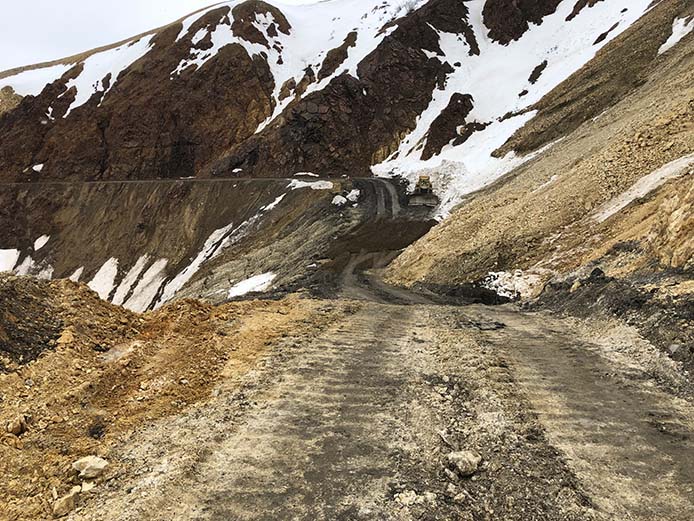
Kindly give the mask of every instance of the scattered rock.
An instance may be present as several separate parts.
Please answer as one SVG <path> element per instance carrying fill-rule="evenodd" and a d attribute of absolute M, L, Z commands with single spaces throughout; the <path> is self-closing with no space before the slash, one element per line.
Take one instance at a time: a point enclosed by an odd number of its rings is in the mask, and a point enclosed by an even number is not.
<path fill-rule="evenodd" d="M 53 515 L 56 517 L 64 517 L 76 508 L 78 496 L 81 491 L 81 486 L 74 486 L 68 494 L 56 500 L 53 505 Z"/>
<path fill-rule="evenodd" d="M 61 334 L 57 341 L 57 345 L 67 345 L 72 343 L 76 340 L 73 332 L 70 328 L 66 328 Z"/>
<path fill-rule="evenodd" d="M 452 483 L 448 483 L 448 484 L 445 490 L 445 495 L 450 498 L 451 498 L 455 497 L 458 493 L 458 487 Z"/>
<path fill-rule="evenodd" d="M 91 481 L 85 481 L 81 486 L 81 491 L 82 493 L 91 491 L 92 490 L 96 487 L 95 483 Z"/>
<path fill-rule="evenodd" d="M 79 472 L 79 477 L 82 479 L 93 479 L 101 476 L 110 463 L 106 460 L 96 456 L 87 456 L 77 461 L 72 464 L 73 469 Z"/>
<path fill-rule="evenodd" d="M 7 433 L 2 439 L 2 443 L 7 446 L 20 450 L 23 448 L 23 444 L 22 440 L 18 437 L 12 434 Z"/>
<path fill-rule="evenodd" d="M 6 423 L 6 432 L 15 436 L 19 436 L 24 433 L 27 429 L 27 421 L 25 416 L 22 415 Z"/>
<path fill-rule="evenodd" d="M 453 452 L 448 454 L 447 458 L 450 465 L 458 472 L 460 476 L 465 477 L 473 475 L 477 470 L 483 458 L 473 451 L 460 451 L 458 452 Z"/>
<path fill-rule="evenodd" d="M 418 496 L 416 492 L 412 490 L 407 490 L 400 493 L 395 496 L 395 500 L 399 503 L 405 506 L 410 506 L 415 504 L 419 504 L 423 503 L 425 499 L 422 497 Z"/>

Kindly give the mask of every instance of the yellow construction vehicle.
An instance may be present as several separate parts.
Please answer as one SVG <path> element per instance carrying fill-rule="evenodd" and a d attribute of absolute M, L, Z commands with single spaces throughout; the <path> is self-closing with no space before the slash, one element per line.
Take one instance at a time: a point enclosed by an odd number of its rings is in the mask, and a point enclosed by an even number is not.
<path fill-rule="evenodd" d="M 409 197 L 409 206 L 419 206 L 436 207 L 439 203 L 439 198 L 434 193 L 432 184 L 429 176 L 419 176 L 418 180 L 412 193 Z"/>

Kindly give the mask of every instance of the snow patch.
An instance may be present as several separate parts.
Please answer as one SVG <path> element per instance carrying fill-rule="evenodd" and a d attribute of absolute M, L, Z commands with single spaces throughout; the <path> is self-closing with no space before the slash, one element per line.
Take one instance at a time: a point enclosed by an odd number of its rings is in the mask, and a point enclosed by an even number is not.
<path fill-rule="evenodd" d="M 179 273 L 166 285 L 162 294 L 157 304 L 157 308 L 174 297 L 177 292 L 187 283 L 200 268 L 203 263 L 215 257 L 222 249 L 227 238 L 233 227 L 233 223 L 222 228 L 215 230 L 208 238 L 204 244 L 202 249 L 189 265 Z"/>
<path fill-rule="evenodd" d="M 46 245 L 50 238 L 50 236 L 48 235 L 42 235 L 34 241 L 34 251 L 38 251 Z"/>
<path fill-rule="evenodd" d="M 261 211 L 269 211 L 274 209 L 286 196 L 286 194 L 281 194 L 283 195 L 278 196 L 274 201 L 266 206 L 260 208 Z"/>
<path fill-rule="evenodd" d="M 0 80 L 0 88 L 7 86 L 12 87 L 16 93 L 22 96 L 32 95 L 37 96 L 42 92 L 45 86 L 53 82 L 58 79 L 74 65 L 66 65 L 60 64 L 53 66 L 24 71 L 12 76 Z"/>
<path fill-rule="evenodd" d="M 344 197 L 341 195 L 336 195 L 333 199 L 331 203 L 336 206 L 341 207 L 347 204 L 348 200 Z"/>
<path fill-rule="evenodd" d="M 62 118 L 66 118 L 72 111 L 88 102 L 94 94 L 101 93 L 99 105 L 117 81 L 119 75 L 132 64 L 146 54 L 151 48 L 152 35 L 109 50 L 94 54 L 85 59 L 83 63 L 83 70 L 78 76 L 67 83 L 64 95 L 73 87 L 77 89 L 76 97 Z M 104 80 L 110 75 L 108 87 L 104 86 Z"/>
<path fill-rule="evenodd" d="M 300 173 L 295 173 L 294 176 L 302 176 L 315 177 L 319 177 L 319 175 L 311 172 L 298 172 Z"/>
<path fill-rule="evenodd" d="M 168 263 L 168 259 L 159 259 L 150 266 L 144 274 L 133 291 L 131 297 L 127 300 L 123 306 L 131 311 L 140 312 L 146 311 L 151 305 L 165 280 L 165 275 L 164 271 Z"/>
<path fill-rule="evenodd" d="M 74 271 L 72 275 L 69 276 L 69 280 L 73 281 L 74 282 L 78 282 L 80 279 L 83 273 L 84 269 L 84 267 L 79 267 Z"/>
<path fill-rule="evenodd" d="M 357 68 L 359 63 L 396 29 L 394 25 L 383 31 L 383 26 L 425 3 L 429 0 L 409 0 L 405 2 L 375 2 L 371 0 L 342 0 L 318 2 L 304 5 L 278 5 L 292 28 L 290 35 L 280 34 L 275 38 L 268 37 L 265 25 L 259 22 L 256 26 L 263 32 L 270 43 L 270 48 L 263 49 L 275 81 L 273 114 L 260 124 L 256 132 L 260 132 L 282 112 L 296 98 L 291 95 L 280 101 L 281 87 L 292 78 L 298 86 L 309 66 L 316 74 L 320 70 L 329 51 L 343 44 L 349 33 L 354 31 L 358 34 L 355 45 L 347 49 L 347 57 L 330 76 L 310 84 L 299 98 L 303 98 L 314 92 L 322 90 L 336 77 L 345 73 L 358 78 Z M 246 41 L 243 43 L 251 55 L 252 50 Z"/>
<path fill-rule="evenodd" d="M 49 265 L 46 266 L 40 269 L 36 275 L 37 278 L 45 280 L 49 280 L 53 277 L 54 270 L 53 266 Z"/>
<path fill-rule="evenodd" d="M 483 282 L 482 286 L 495 292 L 501 296 L 513 299 L 532 297 L 537 292 L 539 284 L 543 281 L 541 274 L 529 272 L 524 272 L 521 270 L 515 270 L 511 272 L 502 271 L 498 272 L 490 272 Z"/>
<path fill-rule="evenodd" d="M 115 280 L 118 272 L 118 260 L 112 257 L 106 261 L 88 284 L 89 287 L 98 294 L 101 299 L 106 300 L 113 289 Z"/>
<path fill-rule="evenodd" d="M 0 249 L 0 272 L 8 272 L 12 271 L 20 257 L 20 251 L 16 249 Z"/>
<path fill-rule="evenodd" d="M 359 189 L 353 189 L 346 195 L 346 199 L 352 203 L 357 203 L 361 193 Z"/>
<path fill-rule="evenodd" d="M 536 115 L 529 109 L 555 87 L 592 59 L 598 51 L 625 30 L 646 12 L 652 0 L 614 0 L 598 3 L 581 11 L 570 23 L 565 22 L 576 2 L 561 1 L 555 13 L 544 18 L 542 24 L 532 26 L 520 39 L 505 46 L 491 40 L 483 20 L 482 11 L 486 0 L 472 0 L 466 3 L 470 11 L 469 20 L 480 48 L 480 55 L 470 55 L 466 41 L 458 34 L 439 32 L 439 44 L 443 54 L 439 60 L 460 64 L 447 78 L 444 88 L 435 90 L 429 105 L 418 118 L 416 128 L 402 140 L 397 151 L 383 162 L 371 168 L 377 176 L 401 175 L 413 184 L 419 175 L 431 175 L 442 201 L 436 217 L 440 219 L 449 215 L 452 208 L 466 195 L 487 185 L 534 156 L 518 157 L 512 154 L 500 159 L 491 154 Z M 445 145 L 440 154 L 425 161 L 420 157 L 433 122 L 447 106 L 455 93 L 470 94 L 473 99 L 473 109 L 465 120 L 487 125 L 484 129 L 476 132 L 461 145 Z M 534 69 L 545 60 L 548 65 L 536 82 L 531 85 L 529 78 Z M 595 36 L 605 32 L 617 22 L 618 26 L 600 44 L 594 45 Z M 490 82 L 495 78 L 503 78 L 490 88 Z M 526 95 L 519 97 L 521 91 L 527 91 Z"/>
<path fill-rule="evenodd" d="M 31 167 L 32 170 L 37 173 L 41 173 L 44 167 L 44 164 L 36 164 Z"/>
<path fill-rule="evenodd" d="M 330 181 L 312 181 L 312 182 L 297 180 L 293 180 L 289 183 L 288 187 L 290 190 L 294 190 L 304 188 L 310 188 L 313 190 L 329 190 L 333 189 L 333 183 Z"/>
<path fill-rule="evenodd" d="M 676 45 L 687 35 L 694 30 L 694 17 L 692 17 L 687 24 L 686 18 L 677 18 L 673 21 L 672 32 L 671 36 L 666 41 L 659 49 L 658 53 L 659 55 L 665 53 Z"/>
<path fill-rule="evenodd" d="M 601 206 L 598 210 L 592 217 L 597 222 L 603 222 L 613 215 L 619 212 L 635 200 L 646 195 L 659 187 L 669 180 L 684 175 L 692 175 L 694 171 L 687 168 L 694 163 L 694 152 L 667 164 L 640 179 L 626 191 Z"/>
<path fill-rule="evenodd" d="M 228 298 L 238 297 L 253 292 L 259 292 L 266 291 L 271 286 L 272 282 L 276 277 L 275 273 L 270 272 L 252 277 L 238 283 L 231 288 L 228 293 Z"/>
<path fill-rule="evenodd" d="M 117 289 L 113 298 L 112 303 L 121 306 L 133 285 L 138 279 L 148 260 L 148 255 L 145 254 L 140 257 L 122 280 Z"/>
<path fill-rule="evenodd" d="M 27 256 L 19 265 L 14 268 L 14 273 L 21 276 L 25 276 L 30 274 L 34 270 L 36 266 L 35 262 L 31 256 Z"/>

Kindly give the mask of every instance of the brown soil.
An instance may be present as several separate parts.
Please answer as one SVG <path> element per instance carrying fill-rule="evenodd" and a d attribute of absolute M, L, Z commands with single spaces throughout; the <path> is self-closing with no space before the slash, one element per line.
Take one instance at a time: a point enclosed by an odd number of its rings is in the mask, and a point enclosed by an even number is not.
<path fill-rule="evenodd" d="M 50 310 L 62 321 L 63 329 L 54 346 L 42 353 L 35 361 L 20 365 L 9 364 L 5 373 L 0 375 L 2 402 L 0 426 L 24 416 L 28 428 L 20 435 L 5 434 L 0 445 L 0 471 L 5 477 L 0 485 L 0 495 L 6 520 L 33 520 L 50 518 L 54 490 L 59 496 L 68 491 L 75 476 L 69 468 L 72 462 L 87 454 L 97 454 L 108 459 L 112 447 L 129 434 L 153 421 L 181 413 L 197 401 L 209 398 L 212 389 L 220 379 L 234 378 L 252 369 L 274 339 L 311 328 L 320 328 L 330 320 L 330 307 L 295 296 L 281 301 L 241 302 L 214 308 L 198 301 L 181 301 L 152 313 L 136 315 L 102 301 L 85 287 L 65 281 L 41 283 L 43 294 L 19 318 L 30 323 Z M 21 290 L 35 283 L 21 277 L 6 281 Z M 120 472 L 115 464 L 112 476 Z"/>

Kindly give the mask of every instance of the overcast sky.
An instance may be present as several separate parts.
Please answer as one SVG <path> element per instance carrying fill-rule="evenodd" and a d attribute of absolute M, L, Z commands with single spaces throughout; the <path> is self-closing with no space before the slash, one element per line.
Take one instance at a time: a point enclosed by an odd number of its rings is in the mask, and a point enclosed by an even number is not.
<path fill-rule="evenodd" d="M 198 9 L 213 4 L 218 0 L 3 0 L 2 13 L 0 17 L 0 71 L 19 66 L 61 58 L 103 45 L 112 43 L 173 21 Z M 312 0 L 284 0 L 283 3 L 308 3 Z"/>

